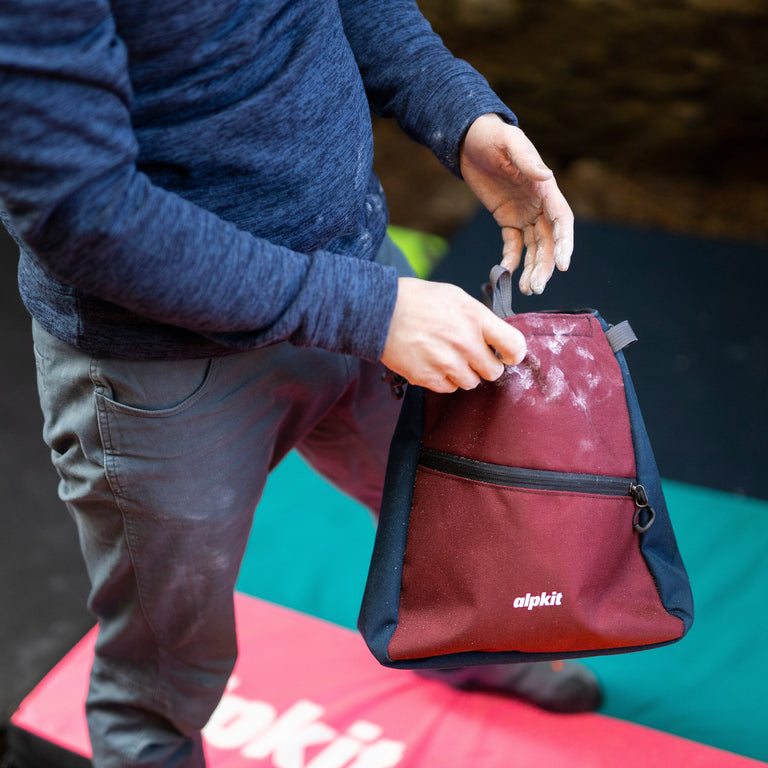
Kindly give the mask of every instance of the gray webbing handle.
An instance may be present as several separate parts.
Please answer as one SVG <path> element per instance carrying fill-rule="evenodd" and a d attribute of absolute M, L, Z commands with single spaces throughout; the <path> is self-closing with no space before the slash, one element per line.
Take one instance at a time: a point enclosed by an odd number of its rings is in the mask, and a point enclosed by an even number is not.
<path fill-rule="evenodd" d="M 514 315 L 512 308 L 512 274 L 505 268 L 500 265 L 495 265 L 490 272 L 490 278 L 492 301 L 492 308 L 495 314 L 503 319 Z"/>
<path fill-rule="evenodd" d="M 490 272 L 490 286 L 492 302 L 492 308 L 495 314 L 503 319 L 513 316 L 512 301 L 513 290 L 512 283 L 512 274 L 505 268 L 500 265 L 495 265 Z M 639 340 L 627 320 L 610 327 L 605 333 L 607 339 L 614 353 Z"/>

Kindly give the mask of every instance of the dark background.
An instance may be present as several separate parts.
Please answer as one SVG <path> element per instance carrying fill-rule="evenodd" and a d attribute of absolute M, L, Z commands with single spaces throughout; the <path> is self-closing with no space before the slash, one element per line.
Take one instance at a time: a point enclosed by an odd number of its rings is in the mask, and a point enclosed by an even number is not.
<path fill-rule="evenodd" d="M 85 607 L 88 583 L 80 558 L 75 527 L 57 494 L 57 478 L 42 438 L 42 418 L 37 400 L 30 320 L 20 300 L 16 282 L 17 248 L 0 226 L 0 326 L 3 343 L 3 374 L 0 380 L 0 499 L 2 503 L 0 545 L 0 660 L 0 723 L 4 722 L 21 699 L 94 623 Z"/>
<path fill-rule="evenodd" d="M 420 0 L 419 6 L 452 50 L 479 69 L 518 117 L 521 125 L 556 172 L 560 183 L 578 216 L 719 237 L 763 238 L 768 235 L 768 5 L 762 0 L 453 0 Z M 377 120 L 377 169 L 390 196 L 394 222 L 449 235 L 474 209 L 474 198 L 459 182 L 447 178 L 428 152 L 403 139 L 393 124 Z"/>

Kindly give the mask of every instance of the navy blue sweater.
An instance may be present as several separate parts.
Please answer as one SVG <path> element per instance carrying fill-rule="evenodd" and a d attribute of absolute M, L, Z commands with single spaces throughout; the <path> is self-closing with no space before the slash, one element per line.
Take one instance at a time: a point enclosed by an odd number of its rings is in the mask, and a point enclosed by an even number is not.
<path fill-rule="evenodd" d="M 385 233 L 387 214 L 383 192 L 372 171 L 371 111 L 396 118 L 410 136 L 431 148 L 446 167 L 458 173 L 458 146 L 469 124 L 482 113 L 499 112 L 515 120 L 478 73 L 446 50 L 411 0 L 63 0 L 0 0 L 0 216 L 20 247 L 19 281 L 23 302 L 43 327 L 63 340 L 96 354 L 132 358 L 179 358 L 217 355 L 285 340 L 376 360 L 381 355 L 397 291 L 396 272 L 371 261 Z"/>

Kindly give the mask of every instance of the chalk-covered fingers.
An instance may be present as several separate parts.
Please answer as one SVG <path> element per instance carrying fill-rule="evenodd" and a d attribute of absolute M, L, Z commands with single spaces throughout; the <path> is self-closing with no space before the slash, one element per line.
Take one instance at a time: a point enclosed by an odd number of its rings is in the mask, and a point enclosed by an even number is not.
<path fill-rule="evenodd" d="M 574 245 L 574 215 L 569 205 L 558 191 L 558 195 L 548 209 L 551 223 L 554 242 L 554 261 L 558 270 L 565 271 L 569 268 Z"/>
<path fill-rule="evenodd" d="M 525 265 L 519 283 L 520 291 L 526 295 L 535 294 L 541 294 L 554 271 L 554 244 L 551 227 L 545 218 L 541 217 L 536 220 L 535 224 L 527 228 L 524 234 L 524 239 L 526 248 L 525 259 Z"/>
<path fill-rule="evenodd" d="M 525 264 L 519 283 L 520 291 L 526 295 L 542 293 L 556 268 L 563 271 L 568 269 L 573 248 L 573 215 L 567 203 L 564 209 L 558 209 L 557 200 L 553 203 L 557 218 L 550 218 L 551 211 L 547 208 L 543 208 L 545 215 L 540 216 L 531 224 L 520 231 L 507 227 L 502 230 L 504 244 L 502 265 L 511 271 L 517 267 L 521 260 L 521 242 L 525 250 Z"/>
<path fill-rule="evenodd" d="M 509 226 L 507 227 L 502 227 L 502 238 L 503 244 L 501 265 L 511 272 L 514 272 L 520 265 L 525 244 L 522 231 L 514 227 Z"/>
<path fill-rule="evenodd" d="M 502 264 L 512 272 L 520 265 L 523 248 L 526 252 L 524 270 L 519 283 L 523 293 L 542 293 L 555 268 L 563 270 L 568 268 L 573 247 L 573 213 L 558 187 L 552 172 L 544 163 L 535 147 L 520 129 L 505 122 L 496 115 L 483 115 L 473 123 L 466 135 L 460 151 L 460 167 L 464 179 L 501 226 L 503 239 Z"/>
<path fill-rule="evenodd" d="M 482 379 L 495 380 L 504 372 L 504 364 L 517 364 L 525 355 L 525 341 L 521 333 L 499 318 L 483 305 L 455 286 L 400 277 L 398 295 L 382 357 L 385 365 L 411 382 L 439 392 L 450 392 L 458 388 L 473 389 Z"/>

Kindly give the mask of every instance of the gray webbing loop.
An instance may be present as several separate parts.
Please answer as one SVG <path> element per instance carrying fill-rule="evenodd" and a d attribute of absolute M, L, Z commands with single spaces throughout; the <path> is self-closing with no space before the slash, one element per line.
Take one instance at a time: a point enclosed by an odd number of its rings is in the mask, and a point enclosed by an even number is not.
<path fill-rule="evenodd" d="M 514 315 L 512 308 L 512 274 L 505 268 L 500 265 L 495 265 L 490 272 L 490 278 L 492 294 L 492 308 L 495 314 L 503 319 Z"/>
<path fill-rule="evenodd" d="M 513 316 L 512 301 L 513 290 L 512 285 L 512 274 L 505 268 L 500 265 L 495 265 L 490 272 L 490 289 L 492 296 L 492 308 L 495 314 L 503 319 Z M 637 341 L 637 337 L 628 321 L 624 321 L 610 327 L 605 333 L 605 335 L 614 354 Z"/>
<path fill-rule="evenodd" d="M 624 321 L 610 327 L 605 333 L 605 335 L 614 353 L 634 343 L 638 340 L 628 321 Z"/>

